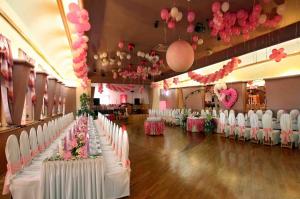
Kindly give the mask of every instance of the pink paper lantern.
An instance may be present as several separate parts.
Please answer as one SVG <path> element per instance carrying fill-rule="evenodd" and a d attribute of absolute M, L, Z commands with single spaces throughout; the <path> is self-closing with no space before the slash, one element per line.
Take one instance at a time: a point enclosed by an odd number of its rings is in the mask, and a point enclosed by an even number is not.
<path fill-rule="evenodd" d="M 125 42 L 121 41 L 118 43 L 118 47 L 121 49 L 123 49 L 124 45 L 124 43 Z"/>
<path fill-rule="evenodd" d="M 187 42 L 183 40 L 180 40 L 173 42 L 168 48 L 166 55 L 166 57 L 167 63 L 172 70 L 176 72 L 183 72 L 189 69 L 192 65 L 194 61 L 194 51 L 191 45 Z"/>

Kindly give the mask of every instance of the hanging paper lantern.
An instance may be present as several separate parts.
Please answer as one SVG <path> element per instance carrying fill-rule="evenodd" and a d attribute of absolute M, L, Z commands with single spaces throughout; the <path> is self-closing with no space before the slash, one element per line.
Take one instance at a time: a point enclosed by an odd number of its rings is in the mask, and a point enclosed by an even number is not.
<path fill-rule="evenodd" d="M 230 6 L 228 2 L 223 2 L 221 6 L 221 9 L 224 13 L 228 11 Z"/>
<path fill-rule="evenodd" d="M 170 12 L 170 14 L 173 18 L 177 18 L 175 17 L 177 16 L 179 11 L 177 7 L 173 7 Z"/>
<path fill-rule="evenodd" d="M 164 20 L 168 20 L 169 16 L 169 12 L 167 8 L 166 10 L 165 8 L 161 10 L 161 19 Z"/>
<path fill-rule="evenodd" d="M 187 20 L 190 24 L 191 23 L 195 20 L 196 15 L 195 12 L 191 11 L 189 11 L 187 15 Z"/>
<path fill-rule="evenodd" d="M 124 43 L 125 42 L 121 41 L 118 43 L 118 47 L 121 49 L 123 49 L 124 45 Z"/>
<path fill-rule="evenodd" d="M 194 61 L 194 51 L 191 45 L 187 42 L 183 40 L 180 40 L 173 42 L 168 48 L 166 55 L 166 59 L 169 66 L 173 71 L 178 72 L 183 72 L 189 69 L 192 65 Z"/>

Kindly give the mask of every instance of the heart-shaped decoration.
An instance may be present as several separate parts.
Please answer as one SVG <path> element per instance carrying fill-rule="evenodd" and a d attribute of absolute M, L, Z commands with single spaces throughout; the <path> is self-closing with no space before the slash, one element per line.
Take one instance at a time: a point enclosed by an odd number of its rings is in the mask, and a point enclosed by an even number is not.
<path fill-rule="evenodd" d="M 223 93 L 224 97 L 222 100 L 222 103 L 226 109 L 230 109 L 236 102 L 238 98 L 238 94 L 236 90 L 232 88 L 230 88 L 228 89 L 222 90 L 221 93 L 222 95 Z"/>
<path fill-rule="evenodd" d="M 219 84 L 215 84 L 214 88 L 214 92 L 217 97 L 219 101 L 222 101 L 224 97 L 224 95 L 220 92 L 223 90 L 227 89 L 227 87 L 225 83 L 221 83 Z"/>

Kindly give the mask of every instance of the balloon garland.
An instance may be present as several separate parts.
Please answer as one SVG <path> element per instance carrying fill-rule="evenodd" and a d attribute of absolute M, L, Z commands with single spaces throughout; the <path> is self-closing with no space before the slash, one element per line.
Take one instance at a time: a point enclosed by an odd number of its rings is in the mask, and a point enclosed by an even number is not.
<path fill-rule="evenodd" d="M 87 58 L 87 47 L 88 37 L 84 35 L 85 32 L 90 30 L 91 26 L 89 22 L 89 15 L 86 9 L 80 8 L 78 4 L 74 3 L 70 3 L 69 6 L 69 11 L 67 14 L 67 18 L 71 25 L 71 32 L 73 33 L 72 38 L 74 39 L 72 44 L 73 64 L 73 69 L 77 78 L 82 79 L 82 81 L 81 86 L 86 89 L 88 80 L 87 75 L 88 72 L 87 67 L 86 60 L 87 62 L 86 56 Z"/>
<path fill-rule="evenodd" d="M 191 71 L 189 73 L 188 71 L 188 76 L 195 81 L 199 82 L 200 83 L 207 84 L 218 81 L 218 80 L 222 79 L 233 71 L 241 62 L 241 60 L 236 57 L 233 57 L 227 64 L 223 66 L 223 68 L 218 71 L 215 72 L 207 75 L 201 75 Z"/>
<path fill-rule="evenodd" d="M 135 86 L 134 85 L 120 86 L 119 86 L 115 84 L 106 84 L 106 87 L 111 90 L 117 92 L 124 92 L 132 90 Z"/>

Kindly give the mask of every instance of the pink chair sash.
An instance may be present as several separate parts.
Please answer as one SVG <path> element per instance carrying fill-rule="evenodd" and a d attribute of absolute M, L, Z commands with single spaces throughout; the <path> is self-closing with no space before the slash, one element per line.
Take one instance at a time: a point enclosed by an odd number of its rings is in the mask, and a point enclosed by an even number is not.
<path fill-rule="evenodd" d="M 30 153 L 28 156 L 22 156 L 21 158 L 21 162 L 23 166 L 26 166 L 30 161 L 31 163 L 32 157 Z"/>
<path fill-rule="evenodd" d="M 40 152 L 38 147 L 36 147 L 36 149 L 31 151 L 31 154 L 32 158 L 38 155 L 39 153 Z"/>
<path fill-rule="evenodd" d="M 39 146 L 38 144 L 38 149 L 41 153 L 42 152 L 46 149 L 45 148 L 44 144 L 40 144 Z"/>
<path fill-rule="evenodd" d="M 281 133 L 282 137 L 281 135 L 281 142 L 284 144 L 286 144 L 290 142 L 291 140 L 290 141 L 290 136 L 292 133 L 292 131 L 291 130 L 285 131 L 283 130 Z"/>
<path fill-rule="evenodd" d="M 257 136 L 258 128 L 251 128 L 251 138 L 253 138 L 257 139 Z"/>
<path fill-rule="evenodd" d="M 5 195 L 9 193 L 9 189 L 10 179 L 11 176 L 16 173 L 22 169 L 22 165 L 21 162 L 16 162 L 18 163 L 8 163 L 7 166 L 7 170 L 4 183 L 3 187 L 3 191 L 2 194 Z"/>
<path fill-rule="evenodd" d="M 264 133 L 265 133 L 264 137 L 265 141 L 268 141 L 269 137 L 271 137 L 271 133 L 272 129 L 270 128 L 263 128 Z"/>
<path fill-rule="evenodd" d="M 225 128 L 225 124 L 220 122 L 219 121 L 220 128 L 220 132 L 223 133 Z"/>
<path fill-rule="evenodd" d="M 128 159 L 124 161 L 123 160 L 123 164 L 126 168 L 130 168 L 130 160 Z"/>
<path fill-rule="evenodd" d="M 239 126 L 239 136 L 244 136 L 245 130 L 245 126 Z"/>
<path fill-rule="evenodd" d="M 230 134 L 229 132 L 230 135 L 234 135 L 235 125 L 230 125 Z"/>

